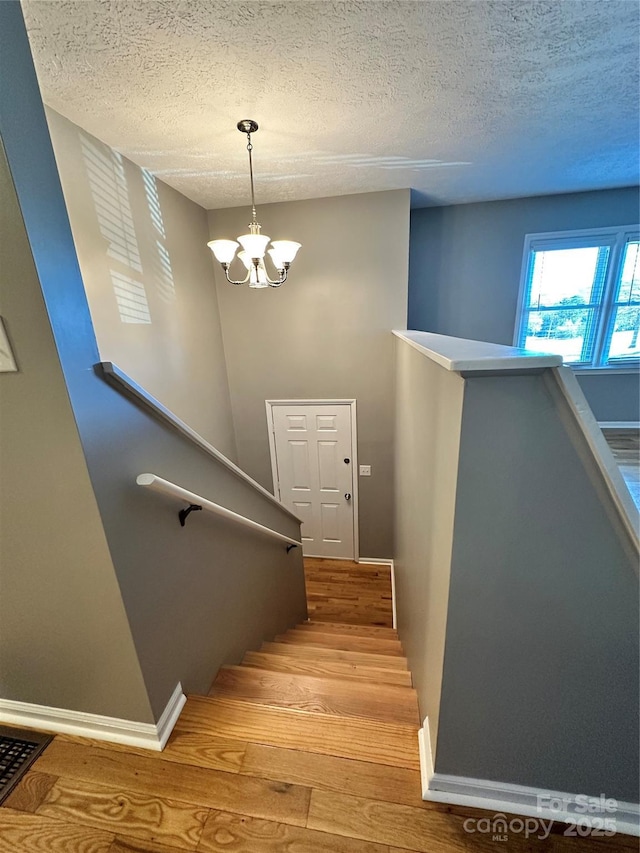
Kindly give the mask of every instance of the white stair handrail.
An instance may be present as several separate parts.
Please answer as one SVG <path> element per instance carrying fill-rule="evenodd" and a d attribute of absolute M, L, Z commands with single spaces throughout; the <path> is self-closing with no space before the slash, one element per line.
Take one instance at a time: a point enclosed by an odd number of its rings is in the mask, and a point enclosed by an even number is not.
<path fill-rule="evenodd" d="M 198 507 L 271 537 L 286 543 L 291 547 L 297 547 L 302 544 L 296 540 L 224 507 L 185 489 L 152 473 L 144 473 L 137 476 L 136 480 L 137 484 L 180 499 L 187 502 L 192 507 Z M 181 523 L 183 523 L 184 516 L 181 516 Z"/>

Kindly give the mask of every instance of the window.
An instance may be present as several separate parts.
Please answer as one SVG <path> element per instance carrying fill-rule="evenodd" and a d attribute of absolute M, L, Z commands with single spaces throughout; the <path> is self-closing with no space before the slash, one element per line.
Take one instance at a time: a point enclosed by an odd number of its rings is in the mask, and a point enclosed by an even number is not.
<path fill-rule="evenodd" d="M 640 362 L 640 230 L 626 227 L 589 231 L 526 235 L 520 300 L 515 345 L 531 351 L 550 352 L 562 355 L 565 363 L 584 368 L 605 368 L 636 367 Z"/>

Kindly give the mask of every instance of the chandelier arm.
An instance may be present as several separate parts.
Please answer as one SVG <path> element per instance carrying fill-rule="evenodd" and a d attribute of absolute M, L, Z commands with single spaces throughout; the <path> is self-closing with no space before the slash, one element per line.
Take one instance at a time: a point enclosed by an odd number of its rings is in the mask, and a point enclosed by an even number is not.
<path fill-rule="evenodd" d="M 265 264 L 264 267 L 264 271 L 267 283 L 273 287 L 278 287 L 286 281 L 290 265 L 289 263 L 285 263 L 283 268 L 281 269 L 276 268 L 278 275 L 278 279 L 271 279 L 268 273 Z M 257 264 L 256 267 L 257 270 Z"/>
<path fill-rule="evenodd" d="M 225 273 L 226 278 L 228 282 L 234 285 L 241 285 L 245 284 L 249 281 L 250 275 L 250 271 L 248 271 L 246 276 L 243 280 L 239 281 L 234 280 L 229 277 L 229 264 L 224 264 L 223 262 L 222 266 Z"/>
<path fill-rule="evenodd" d="M 287 279 L 288 271 L 287 269 L 283 269 L 280 274 L 279 280 L 271 280 L 267 274 L 267 280 L 268 284 L 272 287 L 278 287 L 282 285 Z"/>

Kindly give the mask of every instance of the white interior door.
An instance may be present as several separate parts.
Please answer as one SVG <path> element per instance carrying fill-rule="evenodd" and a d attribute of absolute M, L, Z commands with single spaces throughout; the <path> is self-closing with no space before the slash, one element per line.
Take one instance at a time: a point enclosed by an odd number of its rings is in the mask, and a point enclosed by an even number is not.
<path fill-rule="evenodd" d="M 354 459 L 352 444 L 352 413 L 350 403 L 328 404 L 305 404 L 271 403 L 273 438 L 272 447 L 275 457 L 273 466 L 276 490 L 282 502 L 302 520 L 302 542 L 304 555 L 354 559 L 354 526 L 356 522 L 354 492 Z"/>

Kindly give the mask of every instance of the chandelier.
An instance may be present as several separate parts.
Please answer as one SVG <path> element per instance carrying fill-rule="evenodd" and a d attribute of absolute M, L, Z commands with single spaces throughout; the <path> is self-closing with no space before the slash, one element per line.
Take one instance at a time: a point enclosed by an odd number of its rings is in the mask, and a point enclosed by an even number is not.
<path fill-rule="evenodd" d="M 265 265 L 265 255 L 271 238 L 261 233 L 261 225 L 257 222 L 255 202 L 251 134 L 258 130 L 258 123 L 249 119 L 238 122 L 237 129 L 247 135 L 247 146 L 249 165 L 251 190 L 252 220 L 248 227 L 249 233 L 238 237 L 237 240 L 221 239 L 211 241 L 207 244 L 222 267 L 229 282 L 235 285 L 248 283 L 251 288 L 278 287 L 286 281 L 289 269 L 301 244 L 293 241 L 285 240 L 273 241 L 268 253 L 277 272 L 277 278 L 270 278 Z M 230 265 L 236 256 L 236 251 L 240 245 L 242 249 L 237 256 L 248 272 L 243 280 L 233 280 L 229 274 Z"/>

